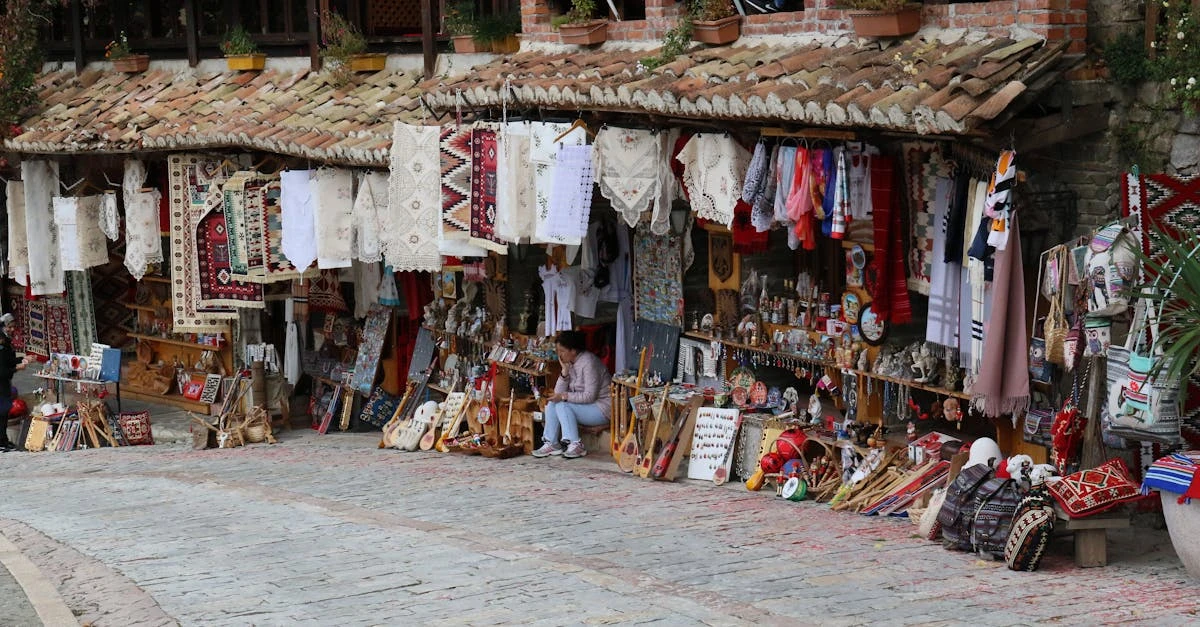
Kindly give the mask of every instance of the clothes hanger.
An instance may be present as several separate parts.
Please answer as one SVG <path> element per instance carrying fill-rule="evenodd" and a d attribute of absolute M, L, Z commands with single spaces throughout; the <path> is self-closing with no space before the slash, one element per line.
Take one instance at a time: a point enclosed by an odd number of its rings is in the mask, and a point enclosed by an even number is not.
<path fill-rule="evenodd" d="M 557 143 L 576 129 L 583 129 L 589 138 L 595 139 L 595 133 L 591 131 L 581 117 L 573 121 L 569 128 L 554 139 L 551 143 Z"/>

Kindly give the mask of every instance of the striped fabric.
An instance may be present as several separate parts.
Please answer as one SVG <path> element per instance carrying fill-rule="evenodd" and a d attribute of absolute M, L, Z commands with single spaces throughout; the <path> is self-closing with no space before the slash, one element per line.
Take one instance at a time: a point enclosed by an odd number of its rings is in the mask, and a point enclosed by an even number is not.
<path fill-rule="evenodd" d="M 1148 494 L 1153 490 L 1165 491 L 1182 495 L 1179 500 L 1184 503 L 1190 502 L 1190 496 L 1195 496 L 1195 491 L 1200 491 L 1200 451 L 1191 451 L 1182 453 L 1175 453 L 1159 459 L 1146 471 L 1141 488 L 1142 494 Z M 1193 494 L 1189 495 L 1190 490 Z"/>

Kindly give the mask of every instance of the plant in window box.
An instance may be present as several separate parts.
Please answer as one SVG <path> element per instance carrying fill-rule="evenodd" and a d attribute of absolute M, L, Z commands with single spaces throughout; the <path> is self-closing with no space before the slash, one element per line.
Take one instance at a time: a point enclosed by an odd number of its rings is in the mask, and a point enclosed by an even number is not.
<path fill-rule="evenodd" d="M 692 36 L 694 40 L 715 45 L 721 45 L 730 43 L 738 39 L 740 35 L 741 16 L 736 12 L 729 0 L 692 0 L 688 7 L 692 23 Z"/>
<path fill-rule="evenodd" d="M 497 53 L 513 53 L 519 51 L 519 41 L 515 35 L 520 31 L 520 13 L 511 12 L 506 14 L 481 17 L 476 23 L 474 36 L 475 40 L 488 44 L 488 50 Z"/>
<path fill-rule="evenodd" d="M 367 46 L 365 38 L 356 26 L 334 11 L 327 11 L 323 14 L 321 26 L 324 46 L 322 57 L 332 62 L 334 66 L 332 70 L 338 83 L 344 84 L 349 81 L 349 74 L 354 72 L 377 71 L 384 69 L 386 61 L 386 55 L 366 52 Z"/>
<path fill-rule="evenodd" d="M 111 41 L 105 48 L 105 58 L 111 61 L 115 70 L 130 73 L 144 72 L 148 68 L 149 56 L 144 54 L 134 54 L 129 45 L 126 33 L 122 30 L 115 40 Z"/>
<path fill-rule="evenodd" d="M 227 32 L 219 46 L 220 50 L 226 58 L 228 67 L 231 71 L 250 70 L 262 70 L 265 65 L 266 55 L 259 52 L 257 45 L 243 26 L 237 25 Z"/>
<path fill-rule="evenodd" d="M 595 18 L 597 6 L 595 0 L 572 0 L 571 8 L 567 13 L 552 20 L 552 26 L 559 30 L 562 43 L 584 45 L 592 45 L 604 42 L 607 37 L 608 20 Z"/>
<path fill-rule="evenodd" d="M 908 0 L 839 0 L 835 8 L 847 9 L 857 35 L 864 37 L 892 37 L 910 35 L 920 29 L 922 4 Z"/>
<path fill-rule="evenodd" d="M 487 45 L 476 39 L 476 14 L 477 8 L 474 0 L 459 0 L 459 1 L 448 4 L 443 19 L 443 30 L 451 36 L 454 52 L 459 53 L 476 53 L 489 51 Z"/>

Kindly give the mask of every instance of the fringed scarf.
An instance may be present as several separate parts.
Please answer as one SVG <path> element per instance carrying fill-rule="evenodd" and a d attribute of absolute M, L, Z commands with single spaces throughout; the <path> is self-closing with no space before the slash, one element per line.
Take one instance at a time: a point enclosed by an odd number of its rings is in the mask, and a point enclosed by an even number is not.
<path fill-rule="evenodd" d="M 979 375 L 972 390 L 972 407 L 991 418 L 1009 414 L 1015 428 L 1018 415 L 1023 414 L 1030 402 L 1027 329 L 1026 321 L 1024 277 L 1016 214 L 1012 213 L 1009 218 L 1010 231 L 1006 248 L 997 252 L 993 288 L 995 299 L 988 322 L 983 347 L 983 354 L 989 357 L 983 361 Z"/>
<path fill-rule="evenodd" d="M 895 235 L 902 233 L 903 218 L 896 197 L 896 190 L 893 184 L 893 159 L 888 156 L 876 156 L 871 159 L 872 203 L 872 218 L 875 229 L 875 254 L 872 262 L 875 266 L 877 280 L 872 293 L 873 311 L 883 319 L 893 324 L 904 324 L 912 320 L 912 311 L 907 289 L 904 260 L 905 254 L 902 241 Z"/>
<path fill-rule="evenodd" d="M 926 340 L 950 350 L 957 350 L 959 343 L 960 288 L 961 282 L 960 264 L 941 262 L 948 239 L 948 217 L 955 185 L 951 179 L 939 177 L 930 201 L 934 228 L 931 255 L 937 262 L 931 264 L 930 289 Z"/>

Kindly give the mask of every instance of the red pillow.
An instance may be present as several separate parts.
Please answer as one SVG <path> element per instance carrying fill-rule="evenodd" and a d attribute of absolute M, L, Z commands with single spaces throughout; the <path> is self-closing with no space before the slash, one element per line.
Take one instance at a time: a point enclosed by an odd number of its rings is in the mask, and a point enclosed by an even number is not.
<path fill-rule="evenodd" d="M 1140 494 L 1140 486 L 1130 478 L 1130 473 L 1122 460 L 1117 457 L 1093 469 L 1082 470 L 1065 477 L 1050 485 L 1049 492 L 1070 517 L 1074 518 L 1087 516 L 1099 513 L 1114 507 L 1123 501 L 1137 498 Z"/>
<path fill-rule="evenodd" d="M 127 445 L 153 445 L 154 441 L 151 430 L 150 411 L 124 412 L 118 416 L 118 423 Z"/>

